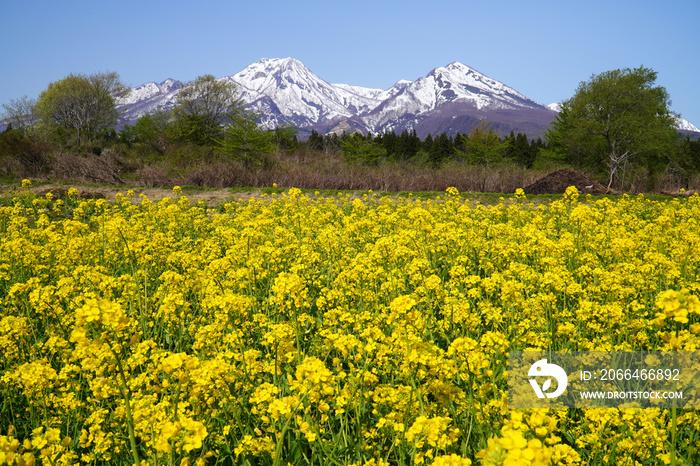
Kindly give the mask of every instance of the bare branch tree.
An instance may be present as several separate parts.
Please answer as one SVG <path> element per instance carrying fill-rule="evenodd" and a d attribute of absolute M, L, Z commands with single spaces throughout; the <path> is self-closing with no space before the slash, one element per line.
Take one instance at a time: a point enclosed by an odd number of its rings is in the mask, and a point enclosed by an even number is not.
<path fill-rule="evenodd" d="M 36 104 L 36 100 L 32 99 L 25 95 L 18 99 L 12 99 L 6 104 L 1 104 L 4 110 L 3 114 L 3 118 L 7 120 L 9 124 L 11 124 L 13 129 L 23 130 L 26 133 L 29 127 L 33 125 L 36 119 L 34 115 L 34 108 Z"/>

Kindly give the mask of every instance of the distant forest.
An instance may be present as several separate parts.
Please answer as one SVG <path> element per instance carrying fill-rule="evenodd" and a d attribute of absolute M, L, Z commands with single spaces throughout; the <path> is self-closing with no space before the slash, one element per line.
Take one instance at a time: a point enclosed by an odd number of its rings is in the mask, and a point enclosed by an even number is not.
<path fill-rule="evenodd" d="M 371 133 L 364 135 L 357 133 L 351 135 L 345 134 L 340 138 L 335 134 L 322 136 L 313 130 L 305 144 L 309 150 L 345 152 L 351 155 L 363 146 L 374 146 L 377 153 L 373 163 L 378 163 L 383 160 L 424 164 L 437 168 L 446 162 L 457 159 L 465 161 L 470 159 L 469 155 L 473 154 L 474 144 L 470 145 L 470 135 L 458 133 L 450 137 L 445 132 L 435 137 L 429 134 L 422 140 L 412 131 L 405 130 L 399 136 L 394 132 L 372 135 Z M 534 165 L 540 150 L 547 147 L 541 138 L 530 140 L 523 132 L 516 135 L 512 132 L 504 139 L 497 138 L 492 131 L 490 143 L 482 140 L 482 149 L 494 148 L 490 161 L 487 157 L 481 159 L 473 158 L 472 163 L 479 164 L 510 162 L 521 167 L 531 169 Z M 484 132 L 483 128 L 477 128 L 472 132 L 472 144 L 476 135 L 483 139 Z M 367 164 L 367 160 L 359 160 Z"/>

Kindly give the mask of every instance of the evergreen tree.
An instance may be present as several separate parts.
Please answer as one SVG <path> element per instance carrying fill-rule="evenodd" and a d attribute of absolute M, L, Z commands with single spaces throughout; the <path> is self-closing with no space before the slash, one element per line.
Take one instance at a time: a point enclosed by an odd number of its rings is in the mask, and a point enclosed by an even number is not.
<path fill-rule="evenodd" d="M 323 147 L 325 151 L 334 152 L 338 152 L 341 148 L 340 139 L 336 133 L 328 134 L 323 138 Z"/>
<path fill-rule="evenodd" d="M 410 133 L 406 130 L 403 131 L 397 141 L 397 150 L 398 158 L 404 160 L 408 160 L 416 156 L 420 149 L 421 143 L 414 128 Z"/>
<path fill-rule="evenodd" d="M 311 133 L 307 141 L 307 145 L 310 150 L 322 151 L 324 148 L 324 138 L 314 129 Z"/>
<path fill-rule="evenodd" d="M 360 133 L 354 133 L 354 134 L 342 137 L 340 140 L 343 158 L 348 161 L 365 165 L 377 165 L 382 158 L 386 156 L 386 149 L 379 143 L 369 140 Z"/>
<path fill-rule="evenodd" d="M 398 152 L 397 137 L 393 129 L 391 132 L 387 132 L 383 134 L 381 142 L 386 152 L 387 157 L 397 158 Z"/>
<path fill-rule="evenodd" d="M 508 137 L 506 137 L 505 142 L 507 143 L 507 147 L 504 151 L 504 157 L 517 163 L 518 163 L 518 149 L 516 145 L 516 137 L 512 129 Z"/>
<path fill-rule="evenodd" d="M 516 155 L 515 160 L 518 164 L 526 168 L 531 168 L 534 164 L 538 151 L 538 149 L 534 143 L 528 142 L 527 136 L 519 132 L 514 142 L 515 147 L 514 151 Z"/>
<path fill-rule="evenodd" d="M 421 149 L 424 153 L 429 154 L 432 150 L 433 142 L 433 138 L 431 134 L 429 133 L 423 140 L 421 143 Z"/>
<path fill-rule="evenodd" d="M 277 145 L 280 150 L 287 152 L 291 152 L 295 150 L 299 145 L 297 137 L 297 128 L 291 125 L 281 125 L 276 128 L 274 132 Z"/>
<path fill-rule="evenodd" d="M 435 139 L 428 154 L 431 165 L 435 168 L 440 167 L 444 161 L 450 158 L 454 155 L 454 144 L 444 131 L 442 134 Z"/>
<path fill-rule="evenodd" d="M 229 115 L 230 122 L 223 130 L 224 138 L 216 140 L 223 153 L 234 159 L 243 161 L 245 166 L 249 168 L 253 165 L 261 165 L 265 163 L 264 155 L 269 154 L 278 149 L 275 138 L 275 133 L 271 131 L 267 131 L 260 127 L 257 122 L 259 118 L 258 114 L 245 111 L 238 111 Z"/>

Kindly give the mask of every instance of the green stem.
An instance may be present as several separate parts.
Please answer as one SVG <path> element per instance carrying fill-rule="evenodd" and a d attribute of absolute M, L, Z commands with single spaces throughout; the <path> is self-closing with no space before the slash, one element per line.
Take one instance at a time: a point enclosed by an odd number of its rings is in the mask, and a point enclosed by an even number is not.
<path fill-rule="evenodd" d="M 676 446 L 677 438 L 676 440 L 677 428 L 677 413 L 676 402 L 674 398 L 672 410 L 672 423 L 671 427 L 672 431 L 671 433 L 672 437 L 671 450 L 671 455 L 670 462 L 671 466 L 676 466 L 677 462 L 677 455 Z"/>
<path fill-rule="evenodd" d="M 281 464 L 281 456 L 283 443 L 286 433 L 289 429 L 291 421 L 294 417 L 297 410 L 302 403 L 304 398 L 308 393 L 304 393 L 297 404 L 294 408 L 290 413 L 288 418 L 280 433 L 276 446 L 275 451 L 275 455 L 273 463 L 273 466 L 277 466 Z"/>
<path fill-rule="evenodd" d="M 109 349 L 115 359 L 118 371 L 120 382 L 118 386 L 120 392 L 125 402 L 125 412 L 127 419 L 127 426 L 132 454 L 134 462 L 137 466 L 141 464 L 138 453 L 136 444 L 133 419 L 130 406 L 130 397 L 122 364 L 111 345 L 107 343 Z"/>

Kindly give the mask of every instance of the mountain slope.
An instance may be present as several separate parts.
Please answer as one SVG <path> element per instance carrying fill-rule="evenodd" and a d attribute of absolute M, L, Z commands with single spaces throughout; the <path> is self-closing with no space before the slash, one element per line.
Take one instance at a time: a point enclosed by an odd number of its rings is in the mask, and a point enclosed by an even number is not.
<path fill-rule="evenodd" d="M 554 117 L 555 113 L 549 109 L 525 97 L 513 89 L 500 82 L 494 80 L 465 65 L 456 62 L 447 66 L 434 69 L 425 77 L 409 83 L 402 83 L 401 88 L 371 112 L 363 117 L 369 128 L 376 132 L 393 130 L 399 132 L 405 129 L 416 129 L 421 137 L 439 130 L 452 134 L 458 132 L 467 132 L 480 120 L 491 120 L 495 129 L 519 130 L 519 121 L 526 122 L 531 121 L 536 123 L 530 129 L 542 133 L 547 125 Z"/>
<path fill-rule="evenodd" d="M 120 124 L 134 124 L 138 118 L 157 109 L 165 109 L 172 108 L 175 104 L 175 98 L 183 84 L 179 81 L 170 78 L 160 83 L 151 82 L 144 84 L 132 89 L 130 94 L 119 102 L 118 108 L 120 115 Z"/>
<path fill-rule="evenodd" d="M 381 100 L 370 97 L 371 93 L 363 92 L 362 96 L 358 88 L 338 86 L 332 85 L 318 77 L 299 61 L 292 58 L 284 59 L 263 59 L 246 67 L 243 71 L 224 79 L 233 81 L 238 84 L 241 97 L 253 110 L 268 108 L 266 102 L 273 101 L 277 107 L 280 115 L 263 114 L 263 125 L 276 126 L 280 120 L 302 127 L 316 124 L 339 118 L 348 118 L 368 111 L 377 106 Z"/>
<path fill-rule="evenodd" d="M 688 121 L 684 119 L 680 118 L 676 118 L 676 126 L 679 131 L 683 132 L 696 133 L 700 133 L 700 129 Z"/>
<path fill-rule="evenodd" d="M 434 69 L 425 76 L 413 81 L 401 80 L 386 90 L 368 88 L 343 84 L 332 84 L 320 78 L 299 61 L 292 58 L 279 59 L 261 59 L 236 74 L 219 79 L 235 82 L 239 90 L 239 95 L 248 109 L 261 113 L 261 124 L 271 129 L 284 124 L 291 124 L 298 127 L 302 138 L 313 129 L 323 133 L 346 130 L 379 133 L 389 131 L 415 130 L 420 137 L 445 132 L 449 134 L 469 132 L 480 121 L 487 120 L 499 133 L 522 132 L 533 138 L 542 136 L 556 115 L 558 107 L 554 105 L 544 106 L 529 99 L 510 87 L 458 62 Z M 148 83 L 134 88 L 131 95 L 119 103 L 122 124 L 132 124 L 141 116 L 156 109 L 173 107 L 182 82 L 171 79 L 158 83 Z M 699 130 L 684 120 L 679 126 L 686 131 Z"/>

